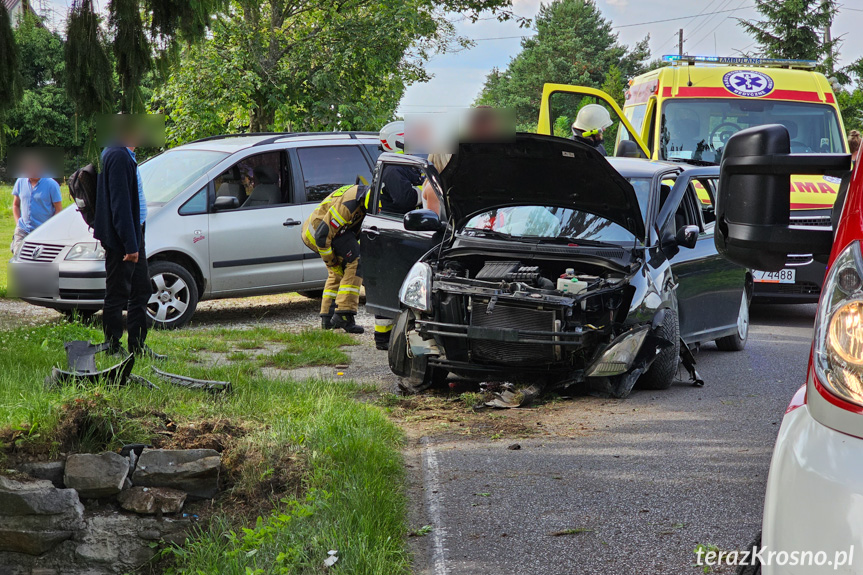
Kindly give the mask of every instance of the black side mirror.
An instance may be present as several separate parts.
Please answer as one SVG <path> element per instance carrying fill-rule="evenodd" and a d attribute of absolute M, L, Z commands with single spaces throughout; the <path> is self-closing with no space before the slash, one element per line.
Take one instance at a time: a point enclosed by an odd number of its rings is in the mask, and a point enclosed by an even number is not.
<path fill-rule="evenodd" d="M 805 228 L 790 225 L 790 175 L 840 174 L 850 169 L 850 154 L 791 154 L 789 133 L 783 125 L 774 124 L 742 130 L 731 137 L 724 148 L 715 211 L 716 216 L 715 243 L 718 252 L 731 261 L 752 269 L 770 271 L 778 271 L 785 267 L 788 253 L 811 253 L 820 260 L 827 257 L 831 251 L 833 237 L 831 229 Z"/>
<path fill-rule="evenodd" d="M 690 249 L 694 248 L 696 246 L 700 230 L 697 225 L 685 225 L 677 231 L 675 238 L 677 245 Z"/>
<path fill-rule="evenodd" d="M 239 199 L 234 196 L 220 196 L 215 199 L 213 206 L 213 212 L 228 210 L 236 209 L 240 207 Z"/>
<path fill-rule="evenodd" d="M 615 153 L 615 157 L 639 158 L 643 156 L 642 152 L 634 141 L 624 139 L 619 142 Z"/>
<path fill-rule="evenodd" d="M 441 221 L 440 217 L 435 211 L 426 209 L 418 209 L 406 213 L 403 220 L 404 228 L 409 231 L 427 231 L 436 232 L 446 230 L 446 224 Z"/>

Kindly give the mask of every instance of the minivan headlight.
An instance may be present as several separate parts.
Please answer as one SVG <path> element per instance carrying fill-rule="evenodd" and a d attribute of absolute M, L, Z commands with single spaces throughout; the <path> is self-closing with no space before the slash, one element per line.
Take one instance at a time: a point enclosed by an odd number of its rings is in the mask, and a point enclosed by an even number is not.
<path fill-rule="evenodd" d="M 428 264 L 421 262 L 417 262 L 410 270 L 401 287 L 399 293 L 399 300 L 406 306 L 410 308 L 425 312 L 431 311 L 432 308 L 431 303 L 432 269 Z"/>
<path fill-rule="evenodd" d="M 819 306 L 816 322 L 814 365 L 818 379 L 831 393 L 845 400 L 863 406 L 863 288 L 863 257 L 860 250 L 860 243 L 855 241 L 848 245 L 835 260 L 826 278 Z"/>
<path fill-rule="evenodd" d="M 66 256 L 64 260 L 73 261 L 98 261 L 105 260 L 105 251 L 99 242 L 86 242 L 75 244 Z"/>

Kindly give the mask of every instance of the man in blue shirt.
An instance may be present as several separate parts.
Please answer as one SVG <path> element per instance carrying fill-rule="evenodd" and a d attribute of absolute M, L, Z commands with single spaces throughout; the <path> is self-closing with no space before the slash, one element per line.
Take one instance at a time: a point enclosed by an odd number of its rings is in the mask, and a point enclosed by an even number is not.
<path fill-rule="evenodd" d="M 27 167 L 27 177 L 19 178 L 13 186 L 13 215 L 16 221 L 16 227 L 13 237 L 11 248 L 13 254 L 17 253 L 23 243 L 25 237 L 62 209 L 60 188 L 56 181 L 50 178 L 42 177 L 41 169 L 36 162 Z"/>
<path fill-rule="evenodd" d="M 153 352 L 145 343 L 147 332 L 147 306 L 152 293 L 144 241 L 147 207 L 133 146 L 117 145 L 106 147 L 101 155 L 102 169 L 97 178 L 97 193 L 94 226 L 94 237 L 100 241 L 106 252 L 106 291 L 103 309 L 103 329 L 111 354 L 126 354 L 120 342 L 124 331 L 122 313 L 126 307 L 129 352 L 157 359 L 165 358 Z"/>

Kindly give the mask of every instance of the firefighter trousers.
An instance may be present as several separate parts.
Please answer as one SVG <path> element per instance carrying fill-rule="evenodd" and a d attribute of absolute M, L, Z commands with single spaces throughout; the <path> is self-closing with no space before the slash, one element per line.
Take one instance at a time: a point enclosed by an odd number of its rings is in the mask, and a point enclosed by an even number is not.
<path fill-rule="evenodd" d="M 362 269 L 361 265 L 359 243 L 355 235 L 350 232 L 334 238 L 331 245 L 337 264 L 328 268 L 328 277 L 324 289 L 320 314 L 324 316 L 331 316 L 335 313 L 357 314 L 360 292 L 362 285 Z"/>

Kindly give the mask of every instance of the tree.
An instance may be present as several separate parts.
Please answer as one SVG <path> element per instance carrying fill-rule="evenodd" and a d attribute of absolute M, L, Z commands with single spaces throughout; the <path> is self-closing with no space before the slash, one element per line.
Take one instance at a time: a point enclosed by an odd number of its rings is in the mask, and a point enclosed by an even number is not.
<path fill-rule="evenodd" d="M 808 60 L 823 62 L 833 56 L 834 51 L 838 46 L 836 40 L 825 41 L 824 32 L 829 28 L 837 11 L 836 0 L 788 0 L 778 2 L 774 0 L 756 0 L 756 9 L 764 19 L 752 21 L 737 19 L 740 24 L 758 43 L 757 54 L 763 57 Z"/>
<path fill-rule="evenodd" d="M 4 3 L 0 2 L 0 159 L 4 156 L 3 150 L 7 128 L 3 121 L 6 111 L 15 105 L 22 95 L 19 55 L 12 28 L 10 17 Z"/>
<path fill-rule="evenodd" d="M 423 65 L 431 53 L 464 43 L 455 36 L 453 25 L 445 19 L 439 3 L 431 0 L 340 0 L 334 3 L 328 0 L 233 0 L 225 12 L 213 19 L 212 39 L 183 49 L 180 64 L 151 102 L 151 108 L 164 112 L 168 118 L 168 140 L 172 142 L 229 131 L 272 131 L 377 129 L 390 120 L 407 84 L 427 78 Z M 511 16 L 504 9 L 510 0 L 451 0 L 447 5 L 462 10 L 498 9 L 501 19 Z"/>
<path fill-rule="evenodd" d="M 543 84 L 549 82 L 580 85 L 598 88 L 606 81 L 606 76 L 614 67 L 622 78 L 637 75 L 643 71 L 644 62 L 649 58 L 648 37 L 631 48 L 620 44 L 609 22 L 603 18 L 594 0 L 556 0 L 541 6 L 535 22 L 536 35 L 522 40 L 522 51 L 512 59 L 505 70 L 492 69 L 475 103 L 513 109 L 519 129 L 533 130 L 536 124 Z"/>

